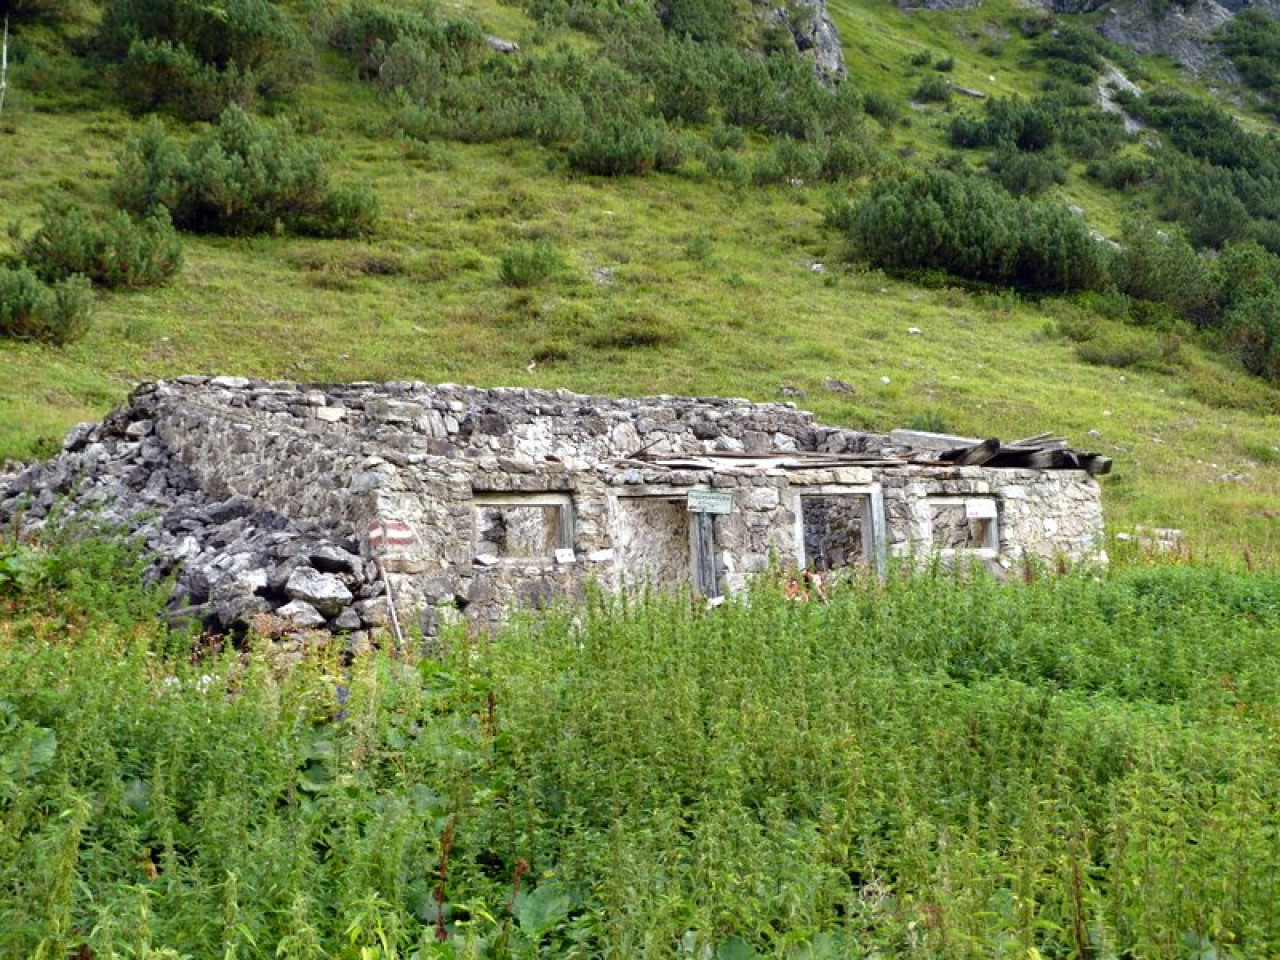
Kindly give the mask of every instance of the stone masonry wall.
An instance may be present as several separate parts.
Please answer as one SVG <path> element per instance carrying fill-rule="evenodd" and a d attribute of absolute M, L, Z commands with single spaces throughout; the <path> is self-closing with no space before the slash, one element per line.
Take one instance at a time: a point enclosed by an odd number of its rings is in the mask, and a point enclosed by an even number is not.
<path fill-rule="evenodd" d="M 104 423 L 74 430 L 61 456 L 25 471 L 0 492 L 0 522 L 22 512 L 27 524 L 40 524 L 58 497 L 138 530 L 157 559 L 155 572 L 177 571 L 174 608 L 216 630 L 242 627 L 260 613 L 355 634 L 386 624 L 391 601 L 406 625 L 431 633 L 452 616 L 492 625 L 514 606 L 540 607 L 557 598 L 580 598 L 591 581 L 616 591 L 641 582 L 633 562 L 669 577 L 691 559 L 679 510 L 688 489 L 717 489 L 734 494 L 733 512 L 713 519 L 718 589 L 731 593 L 772 563 L 795 564 L 803 557 L 800 495 L 846 493 L 883 502 L 883 549 L 893 554 L 927 556 L 937 548 L 934 513 L 940 503 L 990 502 L 1000 534 L 994 559 L 1007 566 L 1026 554 L 1075 561 L 1101 557 L 1102 518 L 1097 483 L 1081 471 L 1003 470 L 896 462 L 815 469 L 736 461 L 732 454 L 792 451 L 875 456 L 900 452 L 885 436 L 822 426 L 794 406 L 712 398 L 611 399 L 551 391 L 412 383 L 321 385 L 195 377 L 146 385 Z M 497 557 L 476 538 L 477 503 L 524 503 L 531 496 L 572 526 L 571 547 L 535 557 Z M 634 459 L 640 456 L 712 457 L 705 468 L 671 468 Z M 650 530 L 636 497 L 647 497 L 666 530 Z M 874 563 L 879 553 L 863 543 L 864 560 Z"/>

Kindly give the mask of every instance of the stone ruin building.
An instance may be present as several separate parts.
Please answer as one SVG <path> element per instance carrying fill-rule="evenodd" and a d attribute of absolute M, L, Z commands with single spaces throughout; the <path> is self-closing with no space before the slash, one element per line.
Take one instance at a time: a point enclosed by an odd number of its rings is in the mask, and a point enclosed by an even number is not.
<path fill-rule="evenodd" d="M 1110 462 L 1043 436 L 1011 446 L 901 431 L 883 435 L 825 426 L 790 403 L 755 404 L 741 399 L 657 397 L 617 399 L 555 391 L 402 383 L 326 385 L 185 376 L 141 387 L 103 423 L 73 429 L 60 455 L 0 482 L 0 520 L 32 529 L 53 511 L 88 512 L 143 536 L 157 575 L 174 577 L 172 613 L 212 630 L 240 629 L 265 614 L 298 628 L 326 628 L 359 636 L 385 626 L 431 634 L 450 617 L 491 625 L 513 609 L 580 597 L 591 581 L 611 591 L 680 587 L 714 602 L 773 565 L 823 571 L 859 565 L 883 572 L 895 556 L 975 558 L 1000 571 L 1030 556 L 1072 562 L 1104 560 L 1098 475 Z"/>

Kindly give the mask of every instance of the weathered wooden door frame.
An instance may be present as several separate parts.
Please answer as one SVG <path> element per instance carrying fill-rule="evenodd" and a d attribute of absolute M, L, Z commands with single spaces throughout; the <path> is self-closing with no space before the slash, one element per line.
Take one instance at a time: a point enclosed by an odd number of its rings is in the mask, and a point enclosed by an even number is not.
<path fill-rule="evenodd" d="M 862 485 L 821 484 L 797 489 L 794 498 L 793 510 L 795 517 L 795 551 L 797 566 L 803 570 L 807 563 L 804 540 L 803 500 L 808 498 L 860 497 L 865 500 L 864 508 L 861 512 L 863 548 L 877 574 L 882 577 L 887 574 L 888 545 L 883 490 L 880 483 Z"/>

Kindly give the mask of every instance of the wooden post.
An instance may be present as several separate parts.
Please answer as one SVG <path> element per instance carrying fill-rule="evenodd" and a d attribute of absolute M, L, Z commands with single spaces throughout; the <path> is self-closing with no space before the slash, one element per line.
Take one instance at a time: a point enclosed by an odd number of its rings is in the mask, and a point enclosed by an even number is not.
<path fill-rule="evenodd" d="M 713 514 L 705 512 L 691 512 L 690 534 L 691 556 L 693 571 L 693 584 L 695 592 L 709 600 L 720 596 L 718 581 L 715 568 Z"/>
<path fill-rule="evenodd" d="M 883 579 L 888 573 L 888 555 L 887 528 L 883 490 L 882 486 L 877 483 L 872 486 L 867 502 L 870 524 L 870 544 L 864 546 L 864 550 L 868 549 L 872 557 L 875 571 Z"/>

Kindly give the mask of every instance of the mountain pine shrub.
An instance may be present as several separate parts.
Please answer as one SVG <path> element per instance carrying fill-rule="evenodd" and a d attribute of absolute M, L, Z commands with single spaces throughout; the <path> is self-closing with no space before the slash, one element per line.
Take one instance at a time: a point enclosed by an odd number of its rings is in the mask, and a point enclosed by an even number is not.
<path fill-rule="evenodd" d="M 418 98 L 427 98 L 436 93 L 443 78 L 461 74 L 477 67 L 489 54 L 483 31 L 470 19 L 441 20 L 427 8 L 409 9 L 378 3 L 361 2 L 356 4 L 336 20 L 330 35 L 331 44 L 356 62 L 362 78 L 373 81 L 386 90 L 405 90 Z"/>
<path fill-rule="evenodd" d="M 1256 243 L 1248 242 L 1226 248 L 1218 262 L 1220 316 L 1215 318 L 1229 350 L 1250 372 L 1274 381 L 1280 381 L 1280 258 Z"/>
<path fill-rule="evenodd" d="M 1159 229 L 1153 224 L 1143 221 L 1131 221 L 1122 228 L 1124 243 L 1113 264 L 1113 277 L 1120 290 L 1133 298 L 1165 304 L 1183 316 L 1195 316 L 1210 306 L 1216 295 L 1215 280 L 1207 264 L 1188 242 L 1175 232 Z"/>
<path fill-rule="evenodd" d="M 1258 9 L 1246 8 L 1238 12 L 1224 27 L 1218 38 L 1220 45 L 1235 66 L 1245 84 L 1273 97 L 1280 86 L 1280 20 Z M 1270 105 L 1273 112 L 1280 110 L 1280 105 L 1273 100 Z"/>
<path fill-rule="evenodd" d="M 321 237 L 344 237 L 368 233 L 377 218 L 377 198 L 366 187 L 346 188 L 331 185 L 326 160 L 318 148 L 299 140 L 288 122 L 253 121 L 240 107 L 232 106 L 223 112 L 217 125 L 184 146 L 168 134 L 157 119 L 127 145 L 113 188 L 113 196 L 122 208 L 138 216 L 150 216 L 159 206 L 167 209 L 176 227 L 194 232 L 236 235 L 282 232 Z"/>
<path fill-rule="evenodd" d="M 810 144 L 783 137 L 777 141 L 771 151 L 757 159 L 752 170 L 752 179 L 757 185 L 786 182 L 801 183 L 820 178 L 824 159 L 821 152 Z"/>
<path fill-rule="evenodd" d="M 984 179 L 938 170 L 924 170 L 897 177 L 881 177 L 855 206 L 832 214 L 835 223 L 844 223 L 856 251 L 877 266 L 894 270 L 940 270 L 969 280 L 1040 291 L 1100 289 L 1109 281 L 1110 250 L 1092 236 L 1084 223 L 1059 204 L 1015 199 Z"/>
<path fill-rule="evenodd" d="M 93 300 L 91 284 L 84 276 L 74 276 L 52 285 L 46 285 L 31 269 L 21 268 L 0 268 L 0 336 L 24 340 L 37 340 L 60 345 L 75 341 L 88 330 Z"/>
<path fill-rule="evenodd" d="M 952 85 L 945 78 L 935 75 L 930 75 L 923 79 L 912 94 L 912 99 L 919 103 L 932 103 L 945 104 L 951 102 L 953 95 Z"/>
<path fill-rule="evenodd" d="M 1051 146 L 1058 138 L 1063 125 L 1062 112 L 1053 101 L 1029 101 L 1015 97 L 990 99 L 985 102 L 981 119 L 958 115 L 952 120 L 949 130 L 950 141 L 953 146 L 966 148 L 1010 146 L 1022 151 L 1038 151 Z"/>
<path fill-rule="evenodd" d="M 1037 196 L 1055 184 L 1064 184 L 1067 179 L 1067 167 L 1060 155 L 1055 150 L 1031 153 L 1021 151 L 1006 145 L 995 152 L 988 161 L 988 166 L 998 182 L 1010 193 L 1016 196 Z"/>
<path fill-rule="evenodd" d="M 97 39 L 97 50 L 114 65 L 113 76 L 128 107 L 141 112 L 163 107 L 187 119 L 214 120 L 229 103 L 248 105 L 255 97 L 274 98 L 288 94 L 307 73 L 311 48 L 278 5 L 268 0 L 227 0 L 217 4 L 194 0 L 118 0 L 105 5 Z"/>
<path fill-rule="evenodd" d="M 614 176 L 647 174 L 656 168 L 666 145 L 666 127 L 660 120 L 615 115 L 606 117 L 600 123 L 588 126 L 579 140 L 568 149 L 568 160 L 571 168 L 580 172 L 605 176 Z"/>
<path fill-rule="evenodd" d="M 161 283 L 177 272 L 182 264 L 182 243 L 163 209 L 141 221 L 136 221 L 123 211 L 116 211 L 104 217 L 81 208 L 57 201 L 45 204 L 41 226 L 30 237 L 19 240 L 20 255 L 30 269 L 46 282 L 59 282 L 79 273 L 103 287 L 139 287 Z"/>
<path fill-rule="evenodd" d="M 234 63 L 222 70 L 201 61 L 186 46 L 174 45 L 166 40 L 134 40 L 113 76 L 118 94 L 128 108 L 137 114 L 166 109 L 180 117 L 195 120 L 213 120 L 231 102 L 251 109 L 255 99 L 253 74 L 241 71 Z"/>
<path fill-rule="evenodd" d="M 1275 382 L 1280 381 L 1280 291 L 1273 287 L 1244 296 L 1229 307 L 1222 321 L 1229 348 L 1249 372 Z"/>

